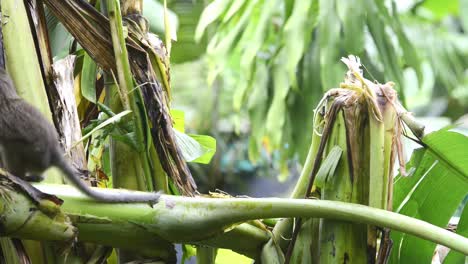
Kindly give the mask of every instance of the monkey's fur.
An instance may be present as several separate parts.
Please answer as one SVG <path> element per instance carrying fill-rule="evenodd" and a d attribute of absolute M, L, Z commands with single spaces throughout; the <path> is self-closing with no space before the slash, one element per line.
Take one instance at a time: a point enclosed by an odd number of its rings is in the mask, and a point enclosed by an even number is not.
<path fill-rule="evenodd" d="M 35 108 L 19 97 L 15 89 L 12 81 L 4 69 L 0 69 L 0 159 L 7 170 L 12 174 L 25 180 L 36 181 L 42 180 L 41 173 L 50 167 L 54 166 L 60 169 L 66 176 L 68 180 L 82 192 L 98 201 L 107 202 L 144 202 L 157 203 L 160 197 L 160 193 L 112 192 L 105 193 L 91 188 L 81 181 L 79 177 L 74 170 L 65 159 L 58 140 L 58 135 L 52 124 Z"/>

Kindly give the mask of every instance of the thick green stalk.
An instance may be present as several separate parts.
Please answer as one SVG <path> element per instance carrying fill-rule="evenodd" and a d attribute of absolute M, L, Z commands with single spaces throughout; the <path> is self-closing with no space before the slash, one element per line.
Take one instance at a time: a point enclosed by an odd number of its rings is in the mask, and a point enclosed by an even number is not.
<path fill-rule="evenodd" d="M 0 188 L 0 214 L 1 216 L 0 223 L 2 227 L 0 236 L 5 236 L 37 240 L 45 239 L 50 240 L 59 240 L 67 241 L 73 239 L 77 230 L 67 219 L 65 215 L 61 214 L 57 207 L 50 202 L 44 203 L 38 208 L 19 190 L 10 189 L 2 181 Z M 54 218 L 49 216 L 54 214 Z M 58 189 L 60 185 L 56 185 Z"/>
<path fill-rule="evenodd" d="M 387 192 L 388 178 L 386 171 L 388 172 L 389 163 L 385 163 L 385 139 L 384 135 L 385 129 L 383 121 L 377 120 L 372 114 L 369 108 L 369 111 L 369 152 L 370 156 L 369 163 L 369 172 L 371 176 L 369 179 L 369 206 L 377 208 L 386 209 L 387 198 L 388 194 Z M 367 237 L 367 243 L 370 251 L 371 250 L 374 255 L 377 248 L 377 230 L 375 226 L 368 226 Z"/>
<path fill-rule="evenodd" d="M 384 135 L 384 122 L 377 120 L 370 114 L 369 120 L 370 138 L 370 171 L 372 175 L 370 178 L 369 201 L 369 206 L 385 209 L 387 200 L 386 196 L 383 196 L 387 193 L 382 191 L 384 191 L 385 171 L 388 170 L 388 166 L 384 166 L 385 157 L 384 152 L 385 148 Z M 387 182 L 388 180 L 388 174 L 387 176 Z"/>
<path fill-rule="evenodd" d="M 362 195 L 363 190 L 359 186 L 368 179 L 364 168 L 359 167 L 359 174 L 356 175 L 352 169 L 360 165 L 359 159 L 360 155 L 364 155 L 358 145 L 347 142 L 358 142 L 355 136 L 359 135 L 359 131 L 363 131 L 363 127 L 357 125 L 356 119 L 358 116 L 349 113 L 359 113 L 359 105 L 354 105 L 347 109 L 340 110 L 338 114 L 330 137 L 325 152 L 326 156 L 337 145 L 343 150 L 343 154 L 333 175 L 328 176 L 321 190 L 321 199 L 325 200 L 364 204 L 367 200 L 363 201 L 364 195 Z M 351 263 L 364 263 L 367 261 L 366 246 L 366 232 L 367 228 L 365 225 L 334 220 L 332 219 L 322 219 L 320 230 L 320 263 L 343 263 L 347 261 Z M 344 123 L 347 122 L 348 128 Z"/>
<path fill-rule="evenodd" d="M 320 263 L 319 253 L 320 253 L 319 247 L 320 245 L 320 225 L 321 219 L 317 218 L 311 218 L 304 221 L 304 222 L 298 235 L 297 241 L 294 247 L 291 258 L 290 263 Z"/>
<path fill-rule="evenodd" d="M 317 134 L 320 131 L 313 131 L 312 140 L 304 165 L 299 178 L 291 195 L 290 198 L 297 198 L 295 199 L 303 198 L 306 192 L 308 183 L 318 149 L 321 137 L 321 136 Z M 285 249 L 289 240 L 285 239 L 289 237 L 292 231 L 293 223 L 293 219 L 287 218 L 289 219 L 283 219 L 276 224 L 272 232 L 274 236 L 279 244 L 281 248 Z M 323 119 L 320 115 L 316 114 L 314 118 L 314 128 L 318 128 Z"/>
<path fill-rule="evenodd" d="M 368 113 L 369 117 L 369 130 L 370 134 L 369 139 L 370 140 L 369 151 L 370 156 L 369 163 L 370 167 L 369 198 L 369 206 L 387 210 L 391 210 L 392 198 L 392 175 L 396 150 L 400 134 L 397 133 L 398 122 L 394 105 L 397 104 L 396 99 L 396 92 L 386 84 L 382 86 L 375 85 L 368 87 L 374 91 L 372 94 L 378 103 L 374 110 L 380 112 L 381 120 L 378 120 L 369 107 Z M 377 228 L 374 226 L 368 226 L 367 242 L 370 256 L 374 256 L 377 249 Z M 377 93 L 382 98 L 386 100 L 377 100 Z M 387 240 L 384 237 L 382 241 Z M 384 243 L 380 244 L 385 247 Z"/>
<path fill-rule="evenodd" d="M 146 186 L 144 179 L 140 176 L 144 174 L 143 173 L 141 165 L 140 156 L 137 151 L 126 143 L 116 140 L 111 135 L 109 142 L 109 148 L 111 164 L 111 170 L 113 187 L 125 187 L 126 189 L 137 190 L 145 190 Z M 105 77 L 106 89 L 106 103 L 115 113 L 123 111 L 122 102 L 117 92 L 117 87 L 110 76 L 106 73 Z"/>
<path fill-rule="evenodd" d="M 260 229 L 251 225 L 252 224 L 243 223 L 236 227 L 230 231 L 218 236 L 208 239 L 196 242 L 192 242 L 193 244 L 210 246 L 220 248 L 228 248 L 238 253 L 243 254 L 252 258 L 256 258 L 261 253 L 257 250 L 268 241 L 270 237 L 268 232 Z M 248 243 L 239 243 L 239 241 L 248 241 Z"/>
<path fill-rule="evenodd" d="M 168 194 L 170 193 L 169 188 L 168 178 L 161 164 L 161 162 L 155 148 L 154 144 L 153 143 L 150 147 L 149 151 L 149 155 L 152 161 L 153 161 L 152 168 L 154 179 L 155 184 L 157 189 L 157 191 L 161 191 Z"/>
<path fill-rule="evenodd" d="M 122 18 L 120 14 L 120 8 L 119 1 L 115 0 L 107 0 L 108 15 L 110 23 L 114 53 L 116 59 L 117 73 L 122 96 L 128 98 L 129 106 L 133 113 L 134 130 L 139 150 L 140 159 L 144 174 L 144 178 L 146 182 L 146 190 L 153 191 L 152 176 L 148 156 L 145 145 L 146 144 L 145 135 L 142 122 L 147 122 L 142 116 L 139 108 L 137 104 L 137 96 L 134 96 L 134 93 L 138 93 L 139 89 L 134 89 L 132 74 L 130 68 L 128 54 L 123 31 Z M 126 102 L 125 98 L 122 102 Z"/>
<path fill-rule="evenodd" d="M 362 205 L 333 201 L 302 199 L 259 198 L 192 198 L 163 195 L 160 202 L 153 207 L 143 204 L 111 204 L 97 203 L 75 191 L 70 187 L 62 185 L 48 185 L 42 184 L 36 186 L 45 192 L 55 194 L 66 201 L 61 209 L 68 215 L 82 216 L 73 218 L 79 229 L 79 237 L 85 241 L 91 240 L 96 243 L 116 246 L 117 243 L 133 244 L 149 237 L 167 239 L 174 242 L 192 242 L 210 238 L 221 235 L 225 229 L 244 221 L 255 219 L 286 217 L 324 218 L 367 224 L 394 229 L 449 247 L 468 255 L 468 239 L 423 221 L 395 213 Z M 119 190 L 108 189 L 107 192 L 115 192 Z M 249 243 L 249 241 L 238 241 L 238 243 Z"/>
<path fill-rule="evenodd" d="M 300 176 L 290 197 L 291 198 L 303 198 L 306 192 L 308 183 L 309 182 L 311 171 L 312 173 L 313 166 L 319 146 L 321 138 L 322 137 L 316 133 L 320 133 L 320 131 L 313 131 L 311 144 L 302 170 Z M 323 117 L 317 113 L 314 118 L 314 128 L 319 128 L 320 124 L 323 120 Z M 318 109 L 314 111 L 319 111 Z"/>
<path fill-rule="evenodd" d="M 205 247 L 201 246 L 197 248 L 197 262 L 199 263 L 214 264 L 216 259 L 217 251 L 217 249 L 215 248 L 209 247 Z"/>
<path fill-rule="evenodd" d="M 14 82 L 20 96 L 40 110 L 40 112 L 46 116 L 48 120 L 52 121 L 52 117 L 44 84 L 42 77 L 39 63 L 25 7 L 23 1 L 9 0 L 3 0 L 1 3 L 2 25 L 3 41 L 5 51 L 6 63 L 6 67 Z"/>
<path fill-rule="evenodd" d="M 398 150 L 398 145 L 399 139 L 401 142 L 401 135 L 398 130 L 400 129 L 399 121 L 397 115 L 395 107 L 390 103 L 392 102 L 387 102 L 385 106 L 383 106 L 382 113 L 384 124 L 384 160 L 385 168 L 383 180 L 382 199 L 382 206 L 380 208 L 392 211 L 393 183 L 393 174 L 394 164 Z M 400 151 L 404 151 L 401 148 Z"/>

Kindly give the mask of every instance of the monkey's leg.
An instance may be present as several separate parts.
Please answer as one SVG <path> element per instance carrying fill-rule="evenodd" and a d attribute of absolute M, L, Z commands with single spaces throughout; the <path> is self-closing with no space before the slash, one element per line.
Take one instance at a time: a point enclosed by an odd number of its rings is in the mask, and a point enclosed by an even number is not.
<path fill-rule="evenodd" d="M 11 174 L 7 173 L 5 176 L 12 182 L 16 185 L 18 189 L 27 195 L 32 199 L 35 204 L 40 205 L 43 200 L 46 199 L 51 201 L 58 205 L 62 205 L 63 201 L 57 197 L 53 195 L 45 193 L 37 189 L 28 182 L 22 179 Z"/>

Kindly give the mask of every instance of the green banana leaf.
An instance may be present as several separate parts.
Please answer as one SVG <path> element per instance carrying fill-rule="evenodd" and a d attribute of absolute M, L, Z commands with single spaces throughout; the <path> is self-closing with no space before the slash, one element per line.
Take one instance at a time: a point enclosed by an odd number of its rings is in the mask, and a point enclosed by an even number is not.
<path fill-rule="evenodd" d="M 408 177 L 399 176 L 395 178 L 393 207 L 395 212 L 420 219 L 441 227 L 446 227 L 454 213 L 468 193 L 468 136 L 461 129 L 449 127 L 429 134 L 422 139 L 425 147 L 415 150 L 408 165 L 408 171 L 415 167 L 414 173 Z M 398 232 L 392 232 L 391 237 L 394 243 L 391 255 L 390 263 L 430 263 L 435 250 L 436 244 L 416 238 L 416 237 Z M 462 223 L 465 221 L 466 214 L 465 212 Z M 462 227 L 462 234 L 466 234 Z"/>

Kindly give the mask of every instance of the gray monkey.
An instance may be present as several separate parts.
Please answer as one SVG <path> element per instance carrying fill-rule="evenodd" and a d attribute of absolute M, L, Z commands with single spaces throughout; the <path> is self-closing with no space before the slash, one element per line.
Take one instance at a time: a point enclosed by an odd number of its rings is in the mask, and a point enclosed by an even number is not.
<path fill-rule="evenodd" d="M 40 175 L 48 168 L 54 166 L 60 169 L 65 175 L 70 182 L 82 192 L 93 199 L 104 202 L 124 203 L 143 202 L 157 203 L 161 193 L 149 192 L 145 193 L 139 192 L 103 192 L 91 188 L 83 182 L 64 157 L 63 152 L 59 144 L 58 135 L 53 125 L 34 107 L 18 96 L 11 79 L 4 69 L 0 69 L 0 159 L 7 170 L 14 175 L 28 181 L 40 181 L 43 179 Z"/>

